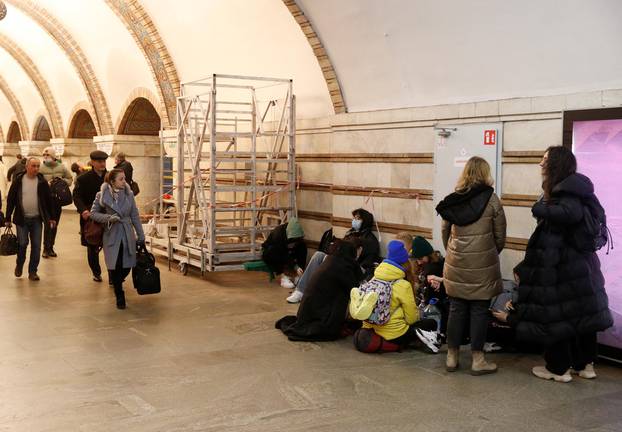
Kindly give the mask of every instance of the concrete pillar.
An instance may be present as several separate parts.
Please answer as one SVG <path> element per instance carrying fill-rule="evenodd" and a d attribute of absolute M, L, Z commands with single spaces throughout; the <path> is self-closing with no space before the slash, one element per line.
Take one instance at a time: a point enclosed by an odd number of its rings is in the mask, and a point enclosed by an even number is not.
<path fill-rule="evenodd" d="M 161 164 L 160 155 L 160 138 L 155 136 L 113 135 L 106 135 L 104 136 L 94 136 L 93 141 L 96 148 L 106 152 L 111 156 L 108 160 L 107 165 L 108 171 L 114 167 L 114 156 L 119 152 L 124 152 L 128 161 L 132 163 L 134 169 L 133 176 L 134 180 L 138 182 L 140 189 L 140 193 L 137 197 L 137 204 L 142 212 L 151 213 L 159 201 L 159 193 Z"/>

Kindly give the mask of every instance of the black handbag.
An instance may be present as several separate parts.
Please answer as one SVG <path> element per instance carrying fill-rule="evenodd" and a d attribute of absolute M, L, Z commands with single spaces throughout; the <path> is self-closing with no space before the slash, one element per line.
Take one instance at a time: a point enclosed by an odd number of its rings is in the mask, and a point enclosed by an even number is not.
<path fill-rule="evenodd" d="M 16 236 L 10 227 L 7 227 L 4 232 L 0 238 L 0 255 L 5 256 L 16 255 L 18 251 L 18 241 Z"/>
<path fill-rule="evenodd" d="M 145 249 L 144 243 L 137 246 L 136 257 L 136 264 L 132 271 L 132 278 L 134 286 L 139 295 L 157 294 L 161 291 L 160 276 L 159 270 L 155 264 L 155 257 Z"/>
<path fill-rule="evenodd" d="M 136 181 L 132 181 L 132 182 L 130 185 L 130 187 L 134 195 L 135 196 L 136 196 L 140 193 L 140 189 L 138 184 Z"/>

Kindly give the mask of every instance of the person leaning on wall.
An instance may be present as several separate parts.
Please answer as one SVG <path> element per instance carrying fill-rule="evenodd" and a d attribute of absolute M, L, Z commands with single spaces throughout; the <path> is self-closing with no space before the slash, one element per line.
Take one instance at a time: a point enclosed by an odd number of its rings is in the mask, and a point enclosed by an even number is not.
<path fill-rule="evenodd" d="M 459 363 L 459 348 L 462 343 L 464 329 L 470 327 L 472 358 L 471 374 L 476 375 L 494 373 L 497 369 L 496 364 L 486 362 L 483 349 L 491 316 L 489 310 L 490 300 L 501 292 L 503 287 L 500 268 L 499 254 L 504 247 L 506 238 L 506 219 L 500 200 L 494 192 L 490 167 L 484 159 L 474 156 L 467 161 L 453 193 L 444 198 L 435 208 L 442 218 L 442 238 L 446 251 L 446 256 L 443 274 L 443 281 L 447 294 L 450 298 L 450 308 L 447 327 L 447 337 L 448 351 L 446 363 L 446 370 L 451 372 L 457 370 Z"/>

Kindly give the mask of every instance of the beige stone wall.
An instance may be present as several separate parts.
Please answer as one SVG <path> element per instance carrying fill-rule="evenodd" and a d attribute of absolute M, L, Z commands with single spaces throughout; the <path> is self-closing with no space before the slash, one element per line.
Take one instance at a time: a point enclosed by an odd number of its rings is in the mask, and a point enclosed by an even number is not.
<path fill-rule="evenodd" d="M 432 205 L 434 163 L 435 125 L 493 122 L 503 122 L 502 198 L 508 221 L 508 244 L 501 257 L 504 277 L 510 277 L 513 266 L 522 258 L 526 242 L 535 226 L 530 210 L 531 205 L 541 193 L 541 181 L 538 163 L 544 150 L 551 145 L 562 145 L 562 119 L 564 110 L 604 108 L 622 105 L 622 93 L 619 89 L 554 96 L 515 99 L 335 115 L 327 119 L 299 121 L 297 125 L 297 160 L 301 173 L 298 195 L 299 215 L 311 244 L 319 240 L 324 230 L 333 225 L 337 235 L 343 235 L 349 224 L 351 210 L 359 206 L 373 211 L 379 222 L 383 246 L 400 230 L 408 230 L 431 238 L 433 219 L 436 215 Z"/>

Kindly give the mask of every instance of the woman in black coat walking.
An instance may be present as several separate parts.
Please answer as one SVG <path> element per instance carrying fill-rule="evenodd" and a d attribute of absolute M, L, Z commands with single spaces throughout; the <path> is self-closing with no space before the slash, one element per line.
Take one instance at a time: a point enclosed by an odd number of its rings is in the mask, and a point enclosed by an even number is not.
<path fill-rule="evenodd" d="M 516 268 L 520 283 L 517 303 L 509 313 L 495 311 L 494 316 L 503 321 L 507 320 L 516 330 L 518 339 L 544 345 L 546 365 L 534 367 L 531 372 L 538 377 L 563 382 L 571 381 L 571 371 L 586 379 L 596 378 L 593 365 L 596 355 L 596 333 L 612 326 L 613 322 L 604 285 L 604 279 L 594 244 L 594 234 L 590 232 L 586 218 L 590 218 L 590 207 L 598 209 L 604 219 L 604 212 L 594 193 L 593 183 L 587 177 L 576 172 L 576 160 L 570 149 L 556 146 L 547 150 L 541 163 L 542 170 L 544 195 L 532 208 L 532 214 L 539 222 L 528 243 L 525 258 Z"/>
<path fill-rule="evenodd" d="M 362 272 L 356 260 L 361 248 L 351 241 L 339 240 L 335 244 L 333 253 L 327 256 L 312 276 L 305 291 L 298 311 L 297 316 L 285 316 L 275 323 L 275 327 L 281 330 L 291 341 L 318 341 L 335 340 L 343 336 L 343 329 L 346 318 L 351 289 L 359 284 L 362 278 Z"/>

